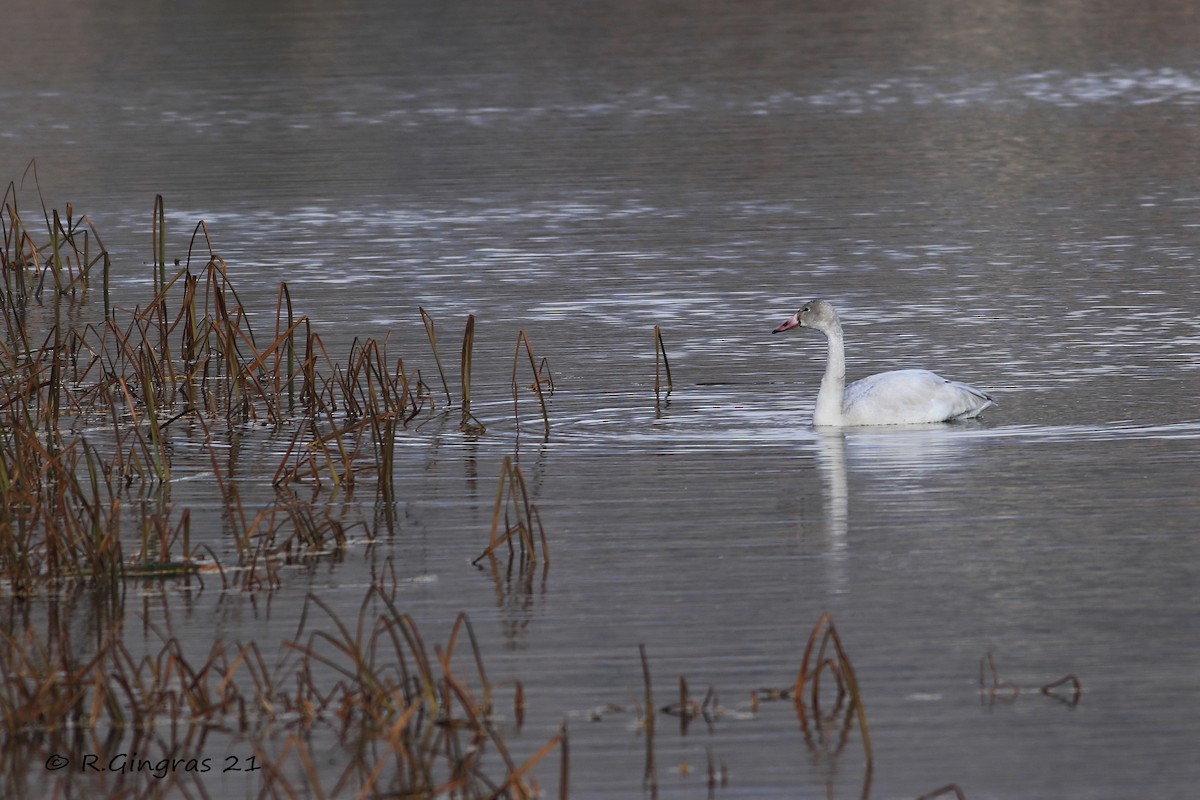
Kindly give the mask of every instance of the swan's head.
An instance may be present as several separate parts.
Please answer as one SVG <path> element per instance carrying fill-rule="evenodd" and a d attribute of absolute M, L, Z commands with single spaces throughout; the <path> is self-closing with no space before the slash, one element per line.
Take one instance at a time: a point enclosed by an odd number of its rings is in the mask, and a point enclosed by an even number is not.
<path fill-rule="evenodd" d="M 771 333 L 778 333 L 798 327 L 805 327 L 827 332 L 841 325 L 836 311 L 830 303 L 821 299 L 816 299 L 807 303 L 790 318 L 774 329 Z"/>

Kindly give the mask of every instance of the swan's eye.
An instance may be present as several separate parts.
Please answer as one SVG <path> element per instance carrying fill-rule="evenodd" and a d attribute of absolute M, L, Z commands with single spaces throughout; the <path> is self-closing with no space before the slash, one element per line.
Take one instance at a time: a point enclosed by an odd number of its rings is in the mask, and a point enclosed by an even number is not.
<path fill-rule="evenodd" d="M 810 311 L 810 307 L 806 306 L 805 307 L 801 309 L 801 313 L 806 313 Z"/>

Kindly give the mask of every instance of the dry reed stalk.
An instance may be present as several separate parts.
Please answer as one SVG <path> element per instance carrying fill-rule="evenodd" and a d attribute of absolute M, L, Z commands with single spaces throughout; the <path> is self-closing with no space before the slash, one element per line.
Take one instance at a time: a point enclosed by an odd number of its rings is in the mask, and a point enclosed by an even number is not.
<path fill-rule="evenodd" d="M 657 796 L 657 790 L 658 786 L 654 744 L 655 736 L 655 709 L 652 692 L 652 685 L 647 654 L 643 644 L 638 645 L 643 677 L 643 695 L 644 717 L 642 723 L 646 739 L 645 765 L 644 770 L 643 786 L 650 789 L 652 796 Z"/>
<path fill-rule="evenodd" d="M 820 673 L 829 667 L 838 683 L 838 699 L 834 707 L 840 706 L 843 690 L 849 698 L 848 716 L 852 713 L 857 717 L 862 738 L 866 767 L 864 782 L 864 797 L 868 794 L 873 768 L 873 752 L 863 702 L 855 673 L 830 615 L 824 612 L 813 629 L 807 643 L 801 666 L 791 693 L 803 722 L 808 713 L 804 706 L 804 691 L 806 684 L 811 686 L 810 703 L 819 718 Z M 824 659 L 825 647 L 832 642 L 837 660 Z M 810 673 L 809 665 L 819 637 L 820 642 L 814 668 Z"/>
<path fill-rule="evenodd" d="M 993 654 L 989 652 L 980 660 L 980 683 L 981 699 L 985 694 L 988 700 L 995 700 L 1002 692 L 1006 693 L 1001 699 L 1015 700 L 1020 693 L 1020 689 L 1016 684 L 1006 681 L 1000 681 Z M 990 670 L 991 686 L 985 686 L 985 669 Z"/>
<path fill-rule="evenodd" d="M 342 677 L 335 688 L 341 706 L 356 709 L 360 719 L 368 720 L 392 750 L 385 749 L 382 758 L 395 757 L 409 790 L 424 793 L 457 792 L 465 796 L 496 796 L 500 785 L 513 797 L 531 796 L 523 780 L 531 768 L 560 742 L 557 737 L 525 763 L 517 766 L 490 722 L 489 697 L 492 691 L 469 620 L 460 614 L 445 648 L 435 646 L 432 660 L 412 619 L 398 612 L 384 593 L 372 588 L 365 597 L 354 629 L 341 622 L 319 598 L 309 595 L 308 602 L 324 611 L 334 627 L 334 634 L 309 630 L 307 602 L 294 640 L 284 645 L 302 656 L 304 664 L 320 663 Z M 455 642 L 463 630 L 471 642 L 483 700 L 452 670 Z M 483 777 L 483 747 L 489 742 L 504 765 L 503 781 L 496 783 Z M 361 769 L 358 785 L 366 790 L 376 785 L 380 774 L 378 761 Z M 371 610 L 374 603 L 382 605 L 382 615 Z M 348 776 L 344 774 L 338 793 L 347 786 Z M 335 703 L 328 696 L 321 701 L 324 706 Z"/>
<path fill-rule="evenodd" d="M 1015 701 L 1021 692 L 1020 687 L 1011 681 L 1001 681 L 992 652 L 987 652 L 980 662 L 980 687 L 981 703 L 994 703 L 997 699 L 1009 702 Z M 1082 694 L 1082 683 L 1075 674 L 1068 674 L 1064 677 L 1038 688 L 1042 694 L 1055 699 L 1072 708 L 1078 705 Z M 1071 696 L 1064 696 L 1055 690 L 1066 685 L 1071 685 Z"/>
<path fill-rule="evenodd" d="M 278 292 L 276 314 L 276 341 L 286 336 L 286 346 L 281 350 L 277 350 L 274 365 L 275 385 L 274 389 L 277 396 L 281 394 L 281 375 L 286 374 L 286 391 L 289 413 L 294 412 L 295 405 L 296 355 L 295 332 L 299 325 L 295 317 L 291 295 L 286 283 L 281 281 Z M 285 307 L 286 309 L 286 324 L 284 332 L 280 330 Z M 281 362 L 281 355 L 286 351 L 286 371 Z"/>
<path fill-rule="evenodd" d="M 549 438 L 550 426 L 546 403 L 539 371 L 529 340 L 523 328 L 518 334 L 513 360 L 511 385 L 513 397 L 514 419 L 519 433 L 520 427 L 520 418 L 518 404 L 518 381 L 517 377 L 520 352 L 523 344 L 533 376 L 532 387 L 537 395 L 544 425 L 544 437 Z"/>
<path fill-rule="evenodd" d="M 378 476 L 377 484 L 380 497 L 389 505 L 395 502 L 394 483 L 395 457 L 395 441 L 398 428 L 404 418 L 406 398 L 402 383 L 393 379 L 387 372 L 387 356 L 384 348 L 372 340 L 372 360 L 368 363 L 366 371 L 368 390 L 371 401 L 372 438 L 375 449 L 375 459 Z"/>
<path fill-rule="evenodd" d="M 515 762 L 490 720 L 489 705 L 451 668 L 456 643 L 466 631 L 484 698 L 492 692 L 473 630 L 465 615 L 458 617 L 446 648 L 435 647 L 436 662 L 431 660 L 413 622 L 375 590 L 366 595 L 355 626 L 347 626 L 313 595 L 308 601 L 324 610 L 335 631 L 310 630 L 306 603 L 295 641 L 284 645 L 302 657 L 299 665 L 284 662 L 271 671 L 257 645 L 214 642 L 207 653 L 192 659 L 168 627 L 161 649 L 137 659 L 117 637 L 105 637 L 91 659 L 76 658 L 66 623 L 50 634 L 30 626 L 18 640 L 0 630 L 0 735 L 22 737 L 35 728 L 59 740 L 71 734 L 65 726 L 46 726 L 46 720 L 64 719 L 87 736 L 106 724 L 140 737 L 140 731 L 164 731 L 163 752 L 199 752 L 206 729 L 235 730 L 252 747 L 263 792 L 272 795 L 299 791 L 289 782 L 297 765 L 312 796 L 374 795 L 382 791 L 422 797 L 452 791 L 464 797 L 534 797 L 538 789 L 529 780 L 534 768 L 558 746 L 561 753 L 559 797 L 568 796 L 568 746 L 565 726 L 525 762 Z M 328 768 L 319 766 L 307 732 L 314 725 L 332 726 L 342 746 L 354 745 L 355 754 L 330 791 Z M 337 682 L 315 685 L 313 665 L 330 667 Z M 284 733 L 282 752 L 268 755 L 266 743 L 277 738 Z M 72 752 L 66 742 L 49 746 Z M 499 760 L 485 758 L 485 749 L 493 751 Z"/>
<path fill-rule="evenodd" d="M 36 245 L 31 228 L 22 221 L 18 208 L 16 184 L 10 181 L 0 201 L 0 229 L 3 239 L 0 255 L 0 270 L 3 274 L 5 295 L 21 304 L 41 298 L 48 274 L 53 281 L 56 296 L 86 295 L 88 276 L 91 268 L 105 256 L 100 238 L 87 215 L 75 219 L 71 203 L 66 204 L 65 218 L 57 209 L 47 211 L 36 172 L 36 161 L 31 161 L 25 173 L 32 172 L 49 241 L 43 246 Z M 102 251 L 93 259 L 90 252 L 90 241 L 94 236 Z M 44 260 L 41 254 L 44 249 L 48 254 Z"/>
<path fill-rule="evenodd" d="M 448 663 L 453 654 L 460 630 L 466 629 L 479 680 L 482 693 L 481 707 L 485 718 L 490 717 L 492 709 L 492 687 L 488 680 L 482 658 L 482 654 L 472 626 L 465 612 L 460 612 L 452 628 L 446 646 L 445 655 Z"/>
<path fill-rule="evenodd" d="M 1040 690 L 1042 694 L 1053 697 L 1060 700 L 1071 707 L 1078 705 L 1082 692 L 1082 684 L 1078 677 L 1073 674 L 1068 674 L 1062 678 L 1041 687 Z M 1059 694 L 1055 692 L 1057 688 L 1066 684 L 1070 684 L 1072 688 L 1072 694 L 1070 699 L 1062 698 Z"/>
<path fill-rule="evenodd" d="M 156 276 L 156 289 L 165 288 L 166 284 L 165 241 L 165 209 L 163 196 L 159 194 L 155 196 L 153 216 L 152 235 L 152 250 L 154 262 L 157 269 Z"/>
<path fill-rule="evenodd" d="M 437 348 L 436 332 L 433 318 L 423 307 L 419 307 L 418 309 L 424 325 L 438 372 L 441 379 L 446 396 L 447 405 L 451 403 L 451 396 L 446 379 L 444 370 L 441 363 Z"/>
<path fill-rule="evenodd" d="M 468 316 L 465 328 L 460 360 L 462 418 L 460 424 L 460 430 L 473 435 L 480 435 L 486 432 L 486 426 L 475 417 L 470 411 L 471 397 L 471 389 L 472 355 L 474 336 L 475 318 L 473 314 Z"/>
<path fill-rule="evenodd" d="M 548 358 L 543 357 L 539 363 L 535 375 L 535 381 L 528 387 L 533 391 L 537 385 L 545 387 L 545 391 L 549 397 L 553 397 L 555 390 L 555 385 L 552 373 L 549 366 Z"/>
<path fill-rule="evenodd" d="M 485 558 L 491 557 L 502 544 L 509 546 L 510 559 L 515 551 L 523 564 L 533 568 L 539 561 L 539 543 L 541 559 L 547 569 L 551 561 L 547 541 L 538 510 L 530 500 L 523 474 L 511 457 L 506 456 L 502 464 L 493 511 L 492 524 L 487 547 L 472 563 L 476 565 Z M 502 510 L 505 524 L 504 533 L 499 532 Z M 515 517 L 515 525 L 509 520 L 510 509 Z M 514 549 L 512 541 L 516 537 L 519 547 Z M 535 525 L 539 539 L 534 539 Z"/>
<path fill-rule="evenodd" d="M 510 791 L 514 791 L 517 797 L 523 798 L 540 796 L 539 792 L 532 791 L 521 784 L 521 780 L 527 773 L 556 748 L 562 748 L 566 754 L 566 729 L 565 724 L 560 729 L 559 733 L 546 743 L 533 755 L 517 768 L 509 770 L 507 778 L 503 784 L 499 786 L 491 796 L 499 797 Z M 560 768 L 560 797 L 566 798 L 566 762 L 565 755 Z"/>
<path fill-rule="evenodd" d="M 660 326 L 656 324 L 654 328 L 655 350 L 655 393 L 659 394 L 661 385 L 660 378 L 660 355 L 661 357 L 661 367 L 666 379 L 666 390 L 668 394 L 672 391 L 673 386 L 669 364 L 665 347 L 662 337 Z"/>
<path fill-rule="evenodd" d="M 89 234 L 70 210 L 48 222 L 50 255 L 44 256 L 6 202 L 3 307 L 7 337 L 0 346 L 4 380 L 0 384 L 0 484 L 5 500 L 0 519 L 0 576 L 19 594 L 68 581 L 102 584 L 116 596 L 124 578 L 188 580 L 201 574 L 190 545 L 190 514 L 170 512 L 171 454 L 168 427 L 186 413 L 211 443 L 210 419 L 284 421 L 280 395 L 286 378 L 290 411 L 303 409 L 276 479 L 299 478 L 306 468 L 314 480 L 351 487 L 356 474 L 373 469 L 390 485 L 395 430 L 433 403 L 418 370 L 410 377 L 399 358 L 393 370 L 379 341 L 358 343 L 345 363 L 334 364 L 306 317 L 295 315 L 287 288 L 280 287 L 273 341 L 260 349 L 223 260 L 214 254 L 203 222 L 193 233 L 193 246 L 202 230 L 209 258 L 197 275 L 187 266 L 167 274 L 164 206 L 158 197 L 152 234 L 155 294 L 143 309 L 114 310 L 108 290 L 108 253 L 91 256 Z M 374 624 L 364 605 L 355 634 L 337 623 L 331 633 L 312 632 L 290 691 L 268 672 L 257 649 L 215 643 L 206 660 L 189 661 L 176 638 L 166 636 L 162 651 L 136 660 L 119 641 L 103 645 L 89 662 L 64 652 L 40 672 L 55 678 L 7 687 L 26 695 L 0 693 L 6 723 L 23 730 L 61 709 L 90 726 L 169 726 L 171 739 L 193 722 L 231 724 L 242 730 L 277 720 L 275 708 L 296 709 L 298 726 L 335 718 L 347 738 L 387 730 L 391 757 L 419 787 L 457 786 L 468 796 L 483 796 L 501 786 L 514 796 L 528 795 L 530 769 L 561 744 L 566 787 L 566 730 L 525 764 L 515 764 L 490 722 L 494 690 L 467 618 L 456 621 L 448 647 L 432 661 L 411 619 L 395 611 L 395 570 L 391 594 L 371 594 L 388 612 Z M 266 592 L 279 585 L 282 563 L 346 546 L 345 526 L 327 510 L 283 491 L 264 508 L 246 509 L 211 444 L 205 444 L 243 570 L 228 573 L 214 557 L 224 587 Z M 104 323 L 68 329 L 58 301 L 47 333 L 30 328 L 22 312 L 32 287 L 51 281 L 61 295 L 86 287 L 84 273 L 103 258 L 106 265 Z M 550 562 L 545 533 L 519 470 L 510 464 L 500 494 L 509 538 L 515 533 L 528 561 Z M 66 414 L 95 415 L 109 426 L 103 446 L 86 443 L 61 426 Z M 478 690 L 450 669 L 456 642 L 464 629 L 472 646 Z M 122 497 L 138 482 L 160 487 L 157 504 L 142 504 L 122 522 Z M 463 348 L 464 405 L 469 413 L 473 325 L 470 318 Z M 504 764 L 498 780 L 483 774 L 484 762 L 474 752 L 488 743 Z M 353 775 L 366 792 L 376 785 L 379 762 L 371 761 Z M 122 529 L 137 534 L 140 550 L 129 564 L 121 557 Z M 332 688 L 314 684 L 313 666 L 331 667 L 342 679 Z M 4 674 L 35 673 L 38 665 L 0 658 Z M 542 388 L 550 369 L 544 359 L 533 375 L 548 429 Z M 304 324 L 305 358 L 298 362 L 296 335 Z M 8 647 L 35 659 L 45 646 Z M 311 752 L 295 744 L 289 756 L 312 762 Z M 523 717 L 524 691 L 518 683 L 513 708 Z M 375 446 L 373 462 L 363 457 L 368 441 Z M 431 318 L 423 314 L 436 352 Z M 532 349 L 521 332 L 532 370 Z"/>

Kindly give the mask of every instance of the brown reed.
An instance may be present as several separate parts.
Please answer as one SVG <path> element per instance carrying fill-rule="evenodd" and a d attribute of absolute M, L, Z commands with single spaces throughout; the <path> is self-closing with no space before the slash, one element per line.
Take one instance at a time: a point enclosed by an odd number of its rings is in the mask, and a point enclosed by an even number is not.
<path fill-rule="evenodd" d="M 507 545 L 511 560 L 515 555 L 523 565 L 534 566 L 539 562 L 539 555 L 545 567 L 549 568 L 550 556 L 546 535 L 536 505 L 530 501 L 523 473 L 510 456 L 503 459 L 493 511 L 491 530 L 487 547 L 472 563 L 476 565 L 485 558 L 491 558 L 501 545 Z M 504 522 L 504 531 L 499 530 L 502 514 Z M 515 537 L 517 546 L 512 545 Z"/>
<path fill-rule="evenodd" d="M 981 703 L 991 704 L 998 700 L 1014 702 L 1018 697 L 1022 688 L 1010 681 L 1001 681 L 992 652 L 987 652 L 980 662 L 980 685 Z M 1079 678 L 1072 673 L 1038 688 L 1042 694 L 1057 700 L 1072 708 L 1079 704 L 1082 694 L 1082 684 Z M 1071 693 L 1067 697 L 1057 691 L 1060 687 L 1070 685 Z"/>
<path fill-rule="evenodd" d="M 168 272 L 164 202 L 156 196 L 152 223 L 153 289 L 143 306 L 123 308 L 110 295 L 111 260 L 86 217 L 43 210 L 45 239 L 20 218 L 12 184 L 0 204 L 3 330 L 0 345 L 0 594 L 25 599 L 94 589 L 119 608 L 129 582 L 176 582 L 202 589 L 207 575 L 220 574 L 221 588 L 270 593 L 282 585 L 286 565 L 342 557 L 354 522 L 338 517 L 328 499 L 369 477 L 390 506 L 398 430 L 433 408 L 431 393 L 418 371 L 387 355 L 386 340 L 357 339 L 344 360 L 333 360 L 307 316 L 297 313 L 286 283 L 277 292 L 273 339 L 260 339 L 202 220 L 193 231 L 186 264 Z M 313 597 L 309 604 L 326 612 L 333 631 L 301 628 L 287 648 L 298 661 L 279 673 L 269 669 L 257 645 L 215 641 L 206 657 L 194 661 L 173 635 L 163 635 L 160 650 L 136 656 L 124 645 L 118 620 L 105 624 L 86 651 L 75 649 L 66 627 L 10 626 L 0 637 L 0 741 L 9 746 L 34 734 L 57 747 L 74 731 L 90 736 L 107 727 L 166 752 L 198 746 L 204 731 L 224 729 L 251 738 L 271 794 L 299 791 L 293 766 L 311 783 L 326 779 L 308 732 L 324 725 L 344 742 L 368 741 L 379 750 L 348 765 L 334 787 L 314 783 L 317 794 L 376 793 L 532 797 L 532 769 L 557 747 L 561 750 L 560 796 L 567 796 L 567 726 L 524 762 L 514 761 L 493 722 L 496 690 L 512 684 L 514 716 L 523 722 L 525 701 L 521 683 L 490 683 L 477 641 L 465 616 L 456 621 L 447 646 L 428 652 L 413 621 L 395 609 L 395 570 L 389 595 L 383 576 L 373 582 L 353 631 Z M 288 445 L 275 472 L 276 496 L 253 506 L 243 502 L 233 470 L 218 453 L 223 427 L 256 421 L 279 430 Z M 183 439 L 209 460 L 237 564 L 222 565 L 211 546 L 193 544 L 191 510 L 171 503 Z M 550 565 L 546 534 L 519 467 L 505 459 L 487 556 L 504 542 L 523 564 Z M 484 432 L 470 412 L 474 316 L 468 318 L 462 352 L 464 421 L 472 432 Z M 92 266 L 104 263 L 103 317 L 78 324 Z M 545 358 L 537 368 L 528 337 L 521 331 L 546 429 L 550 428 L 542 386 L 554 387 Z M 453 659 L 464 633 L 474 658 L 469 679 Z M 46 286 L 54 286 L 47 315 L 28 314 Z M 420 310 L 438 362 L 432 317 Z M 116 778 L 105 784 L 116 796 L 128 788 Z M 294 489 L 303 481 L 314 497 L 302 500 Z M 208 253 L 194 265 L 193 250 L 202 241 Z M 333 686 L 317 680 L 333 672 Z"/>
<path fill-rule="evenodd" d="M 523 763 L 513 759 L 493 719 L 492 703 L 497 686 L 488 680 L 480 647 L 466 615 L 458 616 L 445 646 L 428 650 L 413 621 L 373 588 L 364 596 L 357 621 L 348 625 L 317 597 L 309 595 L 294 640 L 282 642 L 288 657 L 272 668 L 259 645 L 217 641 L 197 660 L 170 631 L 169 616 L 160 649 L 138 659 L 114 632 L 104 633 L 83 654 L 76 649 L 67 618 L 49 628 L 31 623 L 0 634 L 0 743 L 4 752 L 44 748 L 51 752 L 77 752 L 80 738 L 105 729 L 123 736 L 162 732 L 161 749 L 187 758 L 202 750 L 205 733 L 220 729 L 246 739 L 252 747 L 266 795 L 297 791 L 292 766 L 298 765 L 310 792 L 325 796 L 393 794 L 429 798 L 451 791 L 464 798 L 532 798 L 537 792 L 531 771 L 557 748 L 561 750 L 559 797 L 567 797 L 567 734 L 565 725 Z M 322 731 L 355 755 L 339 773 L 318 764 L 313 734 Z M 474 669 L 460 672 L 454 658 L 465 633 Z M 331 629 L 312 629 L 310 607 L 322 610 Z M 123 796 L 115 786 L 108 796 Z"/>
<path fill-rule="evenodd" d="M 432 316 L 422 307 L 417 307 L 423 322 L 435 362 L 446 396 L 447 405 L 451 403 L 451 395 L 438 352 L 435 325 Z"/>
<path fill-rule="evenodd" d="M 845 713 L 845 721 L 842 725 L 843 738 L 835 753 L 839 753 L 849 732 L 849 721 L 852 715 L 857 718 L 864 752 L 865 768 L 862 798 L 868 797 L 873 773 L 873 751 L 863 702 L 854 670 L 830 615 L 824 612 L 810 634 L 798 674 L 791 695 L 807 737 L 809 708 L 818 725 L 823 724 L 820 709 L 820 684 L 822 672 L 828 670 L 836 681 L 835 716 L 844 698 L 849 700 Z M 826 658 L 825 653 L 829 644 L 833 644 L 835 658 Z M 809 689 L 809 704 L 804 703 L 806 685 Z"/>
<path fill-rule="evenodd" d="M 546 394 L 543 390 L 543 379 L 527 335 L 523 329 L 519 331 L 513 357 L 511 388 L 513 397 L 514 417 L 519 433 L 520 427 L 520 417 L 518 403 L 518 369 L 521 349 L 524 348 L 533 378 L 532 388 L 538 399 L 543 421 L 544 436 L 548 438 L 550 431 L 550 425 L 546 402 Z M 543 359 L 542 365 L 548 370 L 547 362 Z"/>
<path fill-rule="evenodd" d="M 276 480 L 284 482 L 307 472 L 333 487 L 351 490 L 359 473 L 372 472 L 385 499 L 391 496 L 396 431 L 423 407 L 399 360 L 393 370 L 381 345 L 371 339 L 353 349 L 345 365 L 334 364 L 304 316 L 296 316 L 286 284 L 280 286 L 274 341 L 260 348 L 224 262 L 213 253 L 206 226 L 198 225 L 193 240 L 202 233 L 210 256 L 197 275 L 185 267 L 173 275 L 165 274 L 164 207 L 157 197 L 154 216 L 155 290 L 150 303 L 121 317 L 106 304 L 103 323 L 66 328 L 55 302 L 53 324 L 35 336 L 23 307 L 35 299 L 27 288 L 38 279 L 41 250 L 16 212 L 15 196 L 6 195 L 1 219 L 5 235 L 3 309 L 7 344 L 0 347 L 2 413 L 7 423 L 0 438 L 0 485 L 5 501 L 0 533 L 8 533 L 0 575 L 20 592 L 30 592 L 44 579 L 90 580 L 99 574 L 121 575 L 121 492 L 140 484 L 157 483 L 166 498 L 170 493 L 173 451 L 169 426 L 184 415 L 192 415 L 207 433 L 202 446 L 212 446 L 206 416 L 222 415 L 231 421 L 263 419 L 277 426 L 300 407 L 290 454 L 308 453 L 296 463 L 281 462 Z M 296 526 L 291 537 L 321 538 L 337 526 L 312 510 L 300 515 L 294 496 L 262 511 L 252 526 L 233 487 L 226 484 L 214 457 L 213 464 L 243 556 L 261 564 L 265 550 L 247 545 L 250 537 L 285 516 Z M 66 217 L 52 213 L 50 261 L 63 265 L 59 286 L 80 285 L 80 278 L 95 261 L 87 251 L 77 256 L 78 223 L 69 208 Z M 106 446 L 89 445 L 59 430 L 64 414 L 108 417 L 111 433 Z M 177 540 L 190 529 L 186 517 L 175 523 L 143 517 L 138 525 L 144 546 L 149 531 L 174 531 Z M 296 336 L 305 333 L 305 357 L 300 361 Z M 70 532 L 87 530 L 90 539 L 67 539 Z M 140 574 L 163 569 L 139 564 Z M 177 312 L 169 309 L 173 295 L 178 295 Z M 282 386 L 287 385 L 286 413 L 282 401 Z M 175 556 L 182 565 L 193 554 Z"/>
<path fill-rule="evenodd" d="M 462 418 L 460 424 L 460 430 L 473 435 L 480 435 L 486 432 L 486 426 L 471 413 L 471 389 L 472 355 L 474 339 L 475 318 L 472 313 L 467 319 L 461 352 L 460 370 L 461 378 L 461 398 Z"/>

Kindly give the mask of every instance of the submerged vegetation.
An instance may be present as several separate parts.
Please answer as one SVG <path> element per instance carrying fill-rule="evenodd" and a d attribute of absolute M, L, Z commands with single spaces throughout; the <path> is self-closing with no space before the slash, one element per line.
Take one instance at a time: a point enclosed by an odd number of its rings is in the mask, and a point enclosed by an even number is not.
<path fill-rule="evenodd" d="M 330 355 L 313 321 L 297 312 L 285 282 L 265 323 L 245 307 L 202 221 L 194 229 L 186 258 L 168 265 L 164 203 L 156 197 L 152 217 L 152 289 L 132 309 L 110 295 L 110 257 L 88 218 L 44 209 L 28 225 L 11 183 L 0 202 L 3 332 L 0 342 L 0 614 L 0 749 L 6 754 L 4 796 L 77 793 L 98 797 L 210 796 L 204 781 L 218 774 L 245 772 L 259 796 L 521 798 L 546 796 L 534 768 L 569 797 L 569 739 L 566 725 L 518 759 L 505 738 L 524 727 L 526 698 L 519 680 L 492 681 L 470 620 L 460 613 L 443 642 L 430 648 L 414 620 L 397 605 L 397 576 L 389 559 L 375 564 L 356 619 L 345 621 L 317 594 L 307 595 L 294 635 L 276 643 L 214 641 L 197 651 L 194 637 L 179 636 L 170 603 L 142 600 L 143 644 L 133 649 L 127 600 L 145 586 L 169 586 L 184 599 L 209 587 L 269 598 L 282 586 L 285 567 L 344 558 L 358 526 L 369 548 L 374 527 L 339 515 L 335 499 L 369 493 L 391 531 L 397 438 L 456 410 L 464 438 L 484 436 L 488 429 L 471 410 L 475 318 L 467 317 L 461 348 L 457 407 L 442 361 L 434 318 L 418 307 L 442 391 L 430 387 L 413 361 L 389 351 L 387 338 L 357 338 L 342 359 Z M 748 711 L 757 713 L 760 700 L 792 699 L 812 764 L 831 787 L 841 753 L 855 740 L 863 754 L 861 797 L 869 796 L 875 760 L 861 690 L 838 631 L 827 614 L 812 629 L 795 682 L 786 689 L 753 692 Z M 545 584 L 551 561 L 549 538 L 516 455 L 502 459 L 486 546 L 473 563 L 510 591 L 529 597 L 537 574 Z M 646 738 L 645 786 L 657 795 L 656 731 L 662 716 L 710 727 L 728 714 L 713 688 L 697 700 L 681 676 L 676 702 L 655 706 L 648 653 L 641 648 L 643 687 L 637 730 Z M 513 351 L 511 385 L 516 432 L 535 401 L 543 435 L 550 435 L 551 368 L 521 329 Z M 229 456 L 232 428 L 267 426 L 280 444 L 259 479 L 270 488 L 244 501 L 245 482 Z M 172 500 L 181 481 L 196 477 L 199 463 L 219 509 L 221 538 L 193 536 L 194 510 Z M 674 388 L 660 329 L 655 326 L 655 395 Z M 708 747 L 706 777 L 710 796 L 730 783 L 728 764 Z M 1080 681 L 1071 675 L 1041 690 L 1071 706 L 1079 702 Z M 991 701 L 1017 691 L 999 680 L 989 653 L 992 684 L 980 690 Z M 1055 691 L 1069 682 L 1070 700 Z"/>

